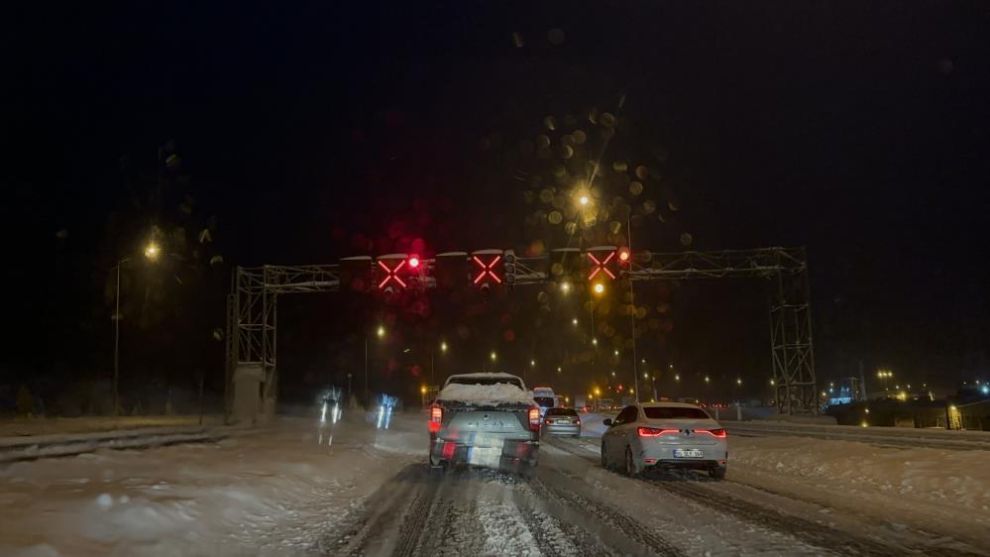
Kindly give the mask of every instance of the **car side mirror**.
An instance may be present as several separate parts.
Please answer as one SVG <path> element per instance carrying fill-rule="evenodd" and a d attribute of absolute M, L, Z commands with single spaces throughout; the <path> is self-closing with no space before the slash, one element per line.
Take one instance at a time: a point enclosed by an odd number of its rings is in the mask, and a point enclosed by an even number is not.
<path fill-rule="evenodd" d="M 608 418 L 607 418 L 602 421 L 603 425 L 611 427 L 613 423 L 612 419 Z"/>

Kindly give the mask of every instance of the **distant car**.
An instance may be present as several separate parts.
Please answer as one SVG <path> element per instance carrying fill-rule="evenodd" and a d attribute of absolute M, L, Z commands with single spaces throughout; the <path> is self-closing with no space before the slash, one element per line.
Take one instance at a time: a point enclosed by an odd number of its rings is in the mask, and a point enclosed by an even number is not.
<path fill-rule="evenodd" d="M 677 468 L 706 470 L 712 478 L 721 480 L 726 476 L 728 451 L 726 430 L 700 407 L 685 403 L 662 402 L 658 403 L 642 403 L 625 407 L 613 420 L 607 419 L 602 422 L 610 428 L 603 434 L 601 442 L 601 461 L 604 468 L 619 468 L 629 475 L 634 476 L 650 470 Z"/>
<path fill-rule="evenodd" d="M 533 387 L 533 397 L 536 403 L 539 405 L 541 417 L 545 415 L 548 409 L 558 405 L 558 398 L 551 387 Z"/>
<path fill-rule="evenodd" d="M 581 430 L 581 420 L 576 410 L 572 408 L 555 407 L 547 410 L 544 416 L 543 421 L 542 433 L 545 435 L 563 435 L 576 437 L 580 436 Z"/>

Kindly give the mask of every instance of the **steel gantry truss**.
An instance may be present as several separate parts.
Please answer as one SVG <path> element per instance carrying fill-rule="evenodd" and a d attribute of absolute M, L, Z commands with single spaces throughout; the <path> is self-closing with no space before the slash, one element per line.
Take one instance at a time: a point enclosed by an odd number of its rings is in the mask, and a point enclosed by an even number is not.
<path fill-rule="evenodd" d="M 700 252 L 694 251 L 670 253 L 634 252 L 631 266 L 622 274 L 631 281 L 748 278 L 766 279 L 772 284 L 769 311 L 772 368 L 771 383 L 778 408 L 784 414 L 813 413 L 817 411 L 812 330 L 806 253 L 804 248 L 769 248 Z M 280 294 L 332 292 L 340 290 L 341 282 L 340 266 L 336 264 L 323 265 L 238 267 L 233 274 L 227 314 L 227 379 L 229 387 L 238 374 L 254 374 L 258 381 L 259 412 L 272 414 L 277 396 L 277 302 Z M 541 284 L 552 280 L 547 269 L 549 257 L 519 258 L 510 250 L 505 252 L 505 282 L 509 285 Z M 431 273 L 436 260 L 424 258 L 422 273 L 409 278 L 408 288 L 433 288 L 437 284 Z M 231 411 L 233 389 L 228 389 L 227 410 Z M 374 266 L 373 258 L 366 258 L 369 268 Z"/>

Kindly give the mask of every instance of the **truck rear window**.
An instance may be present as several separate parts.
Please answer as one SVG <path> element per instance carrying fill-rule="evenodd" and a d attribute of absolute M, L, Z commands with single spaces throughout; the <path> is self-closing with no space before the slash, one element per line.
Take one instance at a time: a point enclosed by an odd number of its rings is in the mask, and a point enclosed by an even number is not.
<path fill-rule="evenodd" d="M 535 400 L 539 406 L 548 408 L 553 407 L 555 402 L 553 397 L 534 397 L 534 401 Z"/>
<path fill-rule="evenodd" d="M 701 409 L 697 408 L 683 407 L 646 407 L 643 409 L 647 418 L 652 419 L 710 419 L 709 415 Z"/>

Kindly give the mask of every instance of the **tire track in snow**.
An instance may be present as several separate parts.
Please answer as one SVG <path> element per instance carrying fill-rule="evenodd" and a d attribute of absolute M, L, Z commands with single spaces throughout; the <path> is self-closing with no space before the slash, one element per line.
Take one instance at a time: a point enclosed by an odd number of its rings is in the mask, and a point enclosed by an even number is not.
<path fill-rule="evenodd" d="M 388 554 L 394 551 L 403 551 L 411 555 L 422 532 L 422 525 L 418 530 L 404 525 L 407 516 L 427 516 L 439 483 L 430 479 L 423 464 L 409 464 L 378 488 L 362 505 L 362 514 L 348 524 L 337 536 L 321 540 L 316 548 L 325 555 L 369 555 Z M 392 548 L 388 547 L 390 539 L 396 539 Z M 395 532 L 395 536 L 388 533 Z"/>
<path fill-rule="evenodd" d="M 618 549 L 622 554 L 650 554 L 670 556 L 682 555 L 681 550 L 649 528 L 609 504 L 593 500 L 578 494 L 573 486 L 556 486 L 548 484 L 544 478 L 534 478 L 530 483 L 536 493 L 546 499 L 557 500 L 575 509 L 581 509 L 605 523 L 613 532 L 603 532 L 598 535 L 605 534 L 602 540 L 605 545 Z M 565 477 L 562 473 L 553 479 L 553 483 L 561 482 Z M 630 541 L 640 547 L 628 549 Z M 594 531 L 589 523 L 585 525 L 590 531 Z"/>
<path fill-rule="evenodd" d="M 699 485 L 684 481 L 667 481 L 650 479 L 647 483 L 710 508 L 731 514 L 769 529 L 785 532 L 806 543 L 845 555 L 883 555 L 898 556 L 907 554 L 924 555 L 934 555 L 935 548 L 914 548 L 896 544 L 890 544 L 864 536 L 851 533 L 793 515 L 785 513 L 777 509 L 769 508 L 722 493 L 716 494 Z M 952 550 L 951 555 L 977 555 Z"/>
<path fill-rule="evenodd" d="M 552 500 L 538 499 L 532 488 L 527 484 L 514 491 L 514 501 L 530 530 L 542 555 L 549 556 L 591 556 L 616 555 L 610 549 L 588 533 L 587 529 L 579 527 L 574 520 L 568 520 Z"/>

